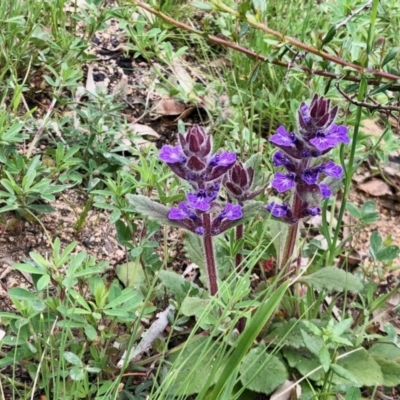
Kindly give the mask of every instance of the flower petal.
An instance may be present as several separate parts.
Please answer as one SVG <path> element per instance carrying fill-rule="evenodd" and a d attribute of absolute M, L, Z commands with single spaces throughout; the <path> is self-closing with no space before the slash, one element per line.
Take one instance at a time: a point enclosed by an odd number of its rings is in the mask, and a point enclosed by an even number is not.
<path fill-rule="evenodd" d="M 231 220 L 231 221 L 240 219 L 243 215 L 242 211 L 242 207 L 240 205 L 236 205 L 229 203 L 227 203 L 223 211 L 219 214 L 217 218 L 222 219 L 226 219 Z"/>
<path fill-rule="evenodd" d="M 284 192 L 291 189 L 295 187 L 295 180 L 296 176 L 295 174 L 290 172 L 286 174 L 278 172 L 279 173 L 276 173 L 273 180 L 271 184 L 273 188 L 274 188 L 279 192 Z"/>
<path fill-rule="evenodd" d="M 213 156 L 210 161 L 209 165 L 212 166 L 230 166 L 236 163 L 236 153 L 230 152 L 221 152 L 223 153 L 218 153 Z"/>
<path fill-rule="evenodd" d="M 266 208 L 274 217 L 279 218 L 283 217 L 287 215 L 289 211 L 289 205 L 286 203 L 285 202 L 281 205 L 278 204 L 274 202 L 270 202 L 266 207 Z"/>
<path fill-rule="evenodd" d="M 287 132 L 284 126 L 280 126 L 277 130 L 277 133 L 273 135 L 269 138 L 269 141 L 274 144 L 288 147 L 293 147 L 295 143 L 296 143 L 298 139 L 294 133 L 291 133 Z"/>
<path fill-rule="evenodd" d="M 318 179 L 319 169 L 317 168 L 306 168 L 301 174 L 303 181 L 309 185 L 312 185 L 316 183 Z"/>
<path fill-rule="evenodd" d="M 172 164 L 177 163 L 181 163 L 186 161 L 186 158 L 182 152 L 181 146 L 176 146 L 164 145 L 161 149 L 159 155 L 159 159 L 167 163 L 171 163 Z"/>
<path fill-rule="evenodd" d="M 320 184 L 319 186 L 321 193 L 323 199 L 329 198 L 332 194 L 332 192 L 330 188 L 326 185 L 324 184 Z"/>
<path fill-rule="evenodd" d="M 331 160 L 326 163 L 319 166 L 319 171 L 324 174 L 331 177 L 338 179 L 340 179 L 341 175 L 342 175 L 343 171 L 342 167 L 336 164 L 332 161 Z"/>

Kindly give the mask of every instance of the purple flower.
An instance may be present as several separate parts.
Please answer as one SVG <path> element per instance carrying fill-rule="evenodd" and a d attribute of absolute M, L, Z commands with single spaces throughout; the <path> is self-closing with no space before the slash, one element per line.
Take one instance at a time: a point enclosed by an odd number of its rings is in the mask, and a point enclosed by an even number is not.
<path fill-rule="evenodd" d="M 270 142 L 280 146 L 291 147 L 295 147 L 295 145 L 298 141 L 298 140 L 297 136 L 293 133 L 291 133 L 287 132 L 284 126 L 280 126 L 277 130 L 277 133 L 271 136 L 269 139 Z"/>
<path fill-rule="evenodd" d="M 319 166 L 319 171 L 324 174 L 331 177 L 338 179 L 340 179 L 341 175 L 342 175 L 343 171 L 342 167 L 336 164 L 332 161 L 331 160 L 326 163 Z"/>
<path fill-rule="evenodd" d="M 338 143 L 341 142 L 347 144 L 351 141 L 350 140 L 348 134 L 348 129 L 346 126 L 333 124 L 330 129 L 330 132 L 331 136 L 335 137 Z"/>
<path fill-rule="evenodd" d="M 218 166 L 229 167 L 235 164 L 236 160 L 236 153 L 230 152 L 223 152 L 221 153 L 216 153 L 211 159 L 209 163 L 210 166 Z"/>
<path fill-rule="evenodd" d="M 201 226 L 195 228 L 195 233 L 199 235 L 204 235 L 205 229 Z"/>
<path fill-rule="evenodd" d="M 323 199 L 328 198 L 332 195 L 332 192 L 330 188 L 325 184 L 319 184 L 319 186 L 321 193 Z"/>
<path fill-rule="evenodd" d="M 194 219 L 192 220 L 197 219 L 197 217 L 195 213 L 189 209 L 189 208 L 186 202 L 182 202 L 177 206 L 179 207 L 172 207 L 169 213 L 168 218 L 172 220 L 182 220 L 187 218 Z"/>
<path fill-rule="evenodd" d="M 314 138 L 310 139 L 310 143 L 315 146 L 318 150 L 325 151 L 323 150 L 328 150 L 335 147 L 338 143 L 337 139 L 335 136 L 331 135 L 329 130 L 318 130 Z"/>
<path fill-rule="evenodd" d="M 314 216 L 318 215 L 321 211 L 321 208 L 319 207 L 306 207 L 302 212 L 302 216 L 305 217 L 310 216 Z"/>
<path fill-rule="evenodd" d="M 231 220 L 232 221 L 240 219 L 243 215 L 242 211 L 242 207 L 239 205 L 234 205 L 230 203 L 227 203 L 223 211 L 219 214 L 217 218 L 222 220 L 223 219 Z"/>
<path fill-rule="evenodd" d="M 284 192 L 293 188 L 296 186 L 295 181 L 296 177 L 295 173 L 290 172 L 286 174 L 278 172 L 277 172 L 274 177 L 273 181 L 271 183 L 272 187 L 276 189 L 279 192 Z"/>
<path fill-rule="evenodd" d="M 281 218 L 286 216 L 290 213 L 290 209 L 289 204 L 285 202 L 280 205 L 274 202 L 270 202 L 266 207 L 266 208 L 273 216 L 277 218 Z"/>
<path fill-rule="evenodd" d="M 294 164 L 290 159 L 289 157 L 285 155 L 282 151 L 278 151 L 274 153 L 273 158 L 273 164 L 275 167 L 284 166 L 288 168 L 294 168 Z"/>
<path fill-rule="evenodd" d="M 312 185 L 316 183 L 318 179 L 319 169 L 317 168 L 306 168 L 301 174 L 303 181 L 309 185 Z"/>
<path fill-rule="evenodd" d="M 204 212 L 209 210 L 211 207 L 210 203 L 214 200 L 215 200 L 217 196 L 217 192 L 214 190 L 209 190 L 201 189 L 194 193 L 188 193 L 187 196 L 189 206 L 195 209 L 197 209 Z"/>
<path fill-rule="evenodd" d="M 177 163 L 181 163 L 186 161 L 186 158 L 182 152 L 182 150 L 180 146 L 176 146 L 164 145 L 161 149 L 159 156 L 160 160 L 164 161 L 164 162 L 172 164 Z"/>

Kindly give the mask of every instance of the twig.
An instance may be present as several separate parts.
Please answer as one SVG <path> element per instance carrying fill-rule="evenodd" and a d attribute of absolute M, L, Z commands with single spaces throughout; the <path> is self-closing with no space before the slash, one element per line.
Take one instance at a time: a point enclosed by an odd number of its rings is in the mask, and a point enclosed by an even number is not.
<path fill-rule="evenodd" d="M 264 56 L 233 42 L 208 34 L 204 31 L 199 30 L 172 18 L 144 3 L 139 0 L 132 0 L 133 3 L 169 23 L 179 28 L 204 37 L 208 40 L 214 43 L 240 52 L 250 57 L 282 67 L 287 68 L 291 68 L 295 67 L 303 71 L 312 75 L 316 75 L 334 79 L 339 79 L 354 82 L 360 82 L 360 78 L 354 76 L 337 74 L 324 70 L 313 69 L 307 67 L 284 62 L 277 59 L 271 60 Z M 265 31 L 295 46 L 338 64 L 349 67 L 360 73 L 369 73 L 379 79 L 368 79 L 367 82 L 370 85 L 378 85 L 382 83 L 380 78 L 383 78 L 395 81 L 400 80 L 400 76 L 373 69 L 364 68 L 341 59 L 324 52 L 322 52 L 295 39 L 282 35 L 282 34 L 253 21 L 248 23 L 257 28 Z M 394 84 L 386 88 L 395 91 L 400 91 L 400 84 Z M 240 17 L 235 11 L 228 8 L 235 16 Z"/>
<path fill-rule="evenodd" d="M 337 30 L 348 23 L 351 19 L 359 14 L 365 9 L 369 8 L 372 6 L 373 0 L 369 0 L 369 1 L 358 9 L 349 14 L 347 17 L 340 22 L 335 25 L 334 28 Z"/>
<path fill-rule="evenodd" d="M 348 101 L 352 104 L 360 107 L 364 107 L 374 111 L 378 110 L 389 111 L 395 111 L 399 112 L 400 111 L 400 107 L 392 106 L 385 106 L 380 104 L 380 103 L 376 104 L 372 104 L 364 102 L 357 101 L 348 96 L 340 87 L 339 82 L 335 82 L 335 86 L 341 95 Z"/>

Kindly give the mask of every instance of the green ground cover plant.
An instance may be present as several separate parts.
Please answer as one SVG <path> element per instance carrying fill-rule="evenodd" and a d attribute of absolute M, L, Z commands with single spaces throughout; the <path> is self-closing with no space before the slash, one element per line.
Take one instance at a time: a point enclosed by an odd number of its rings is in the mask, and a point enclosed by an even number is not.
<path fill-rule="evenodd" d="M 398 278 L 382 291 L 384 277 L 398 269 L 399 246 L 376 230 L 369 236 L 369 262 L 351 265 L 351 241 L 355 234 L 380 218 L 378 205 L 369 200 L 358 206 L 350 201 L 354 175 L 370 158 L 385 163 L 400 146 L 398 134 L 388 121 L 398 117 L 400 5 L 394 0 L 291 2 L 247 0 L 174 1 L 20 0 L 0 3 L 0 232 L 6 244 L 15 224 L 35 225 L 44 234 L 47 248 L 32 248 L 10 267 L 30 284 L 9 286 L 1 280 L 4 304 L 0 304 L 0 397 L 6 399 L 208 399 L 381 399 L 400 393 L 400 343 L 396 326 L 399 305 L 387 306 L 399 294 Z M 107 28 L 118 22 L 118 56 L 131 61 L 127 74 L 138 109 L 131 101 L 123 85 L 111 91 L 95 82 L 91 63 L 103 61 L 91 49 Z M 115 265 L 82 248 L 81 234 L 92 215 L 106 215 L 124 259 Z M 56 201 L 70 202 L 69 193 L 77 193 L 84 199 L 71 229 L 76 240 L 65 243 L 62 227 L 56 233 L 47 226 L 46 216 L 57 212 Z M 155 118 L 159 99 L 186 107 L 167 121 Z M 174 133 L 144 143 L 137 122 Z M 379 137 L 364 133 L 362 121 L 379 115 L 385 127 Z M 392 319 L 377 325 L 378 315 L 390 313 Z M 310 227 L 309 220 L 319 216 L 321 223 Z M 134 114 L 134 123 L 126 116 L 129 108 Z M 347 215 L 353 218 L 350 230 Z"/>

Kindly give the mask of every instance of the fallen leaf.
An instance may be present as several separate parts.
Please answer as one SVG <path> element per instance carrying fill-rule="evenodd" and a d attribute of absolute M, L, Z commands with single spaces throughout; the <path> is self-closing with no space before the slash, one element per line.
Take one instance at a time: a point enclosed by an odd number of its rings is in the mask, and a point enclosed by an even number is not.
<path fill-rule="evenodd" d="M 392 192 L 389 186 L 389 185 L 382 181 L 377 179 L 373 179 L 365 183 L 358 185 L 358 188 L 372 196 L 378 197 L 388 195 L 392 195 Z"/>
<path fill-rule="evenodd" d="M 301 386 L 292 381 L 286 380 L 275 392 L 272 396 L 271 394 L 270 400 L 289 400 L 297 398 L 297 399 L 300 398 L 301 392 Z"/>
<path fill-rule="evenodd" d="M 159 114 L 159 116 L 163 116 L 164 115 L 168 116 L 175 115 L 179 115 L 183 113 L 186 109 L 186 107 L 183 103 L 179 103 L 173 99 L 163 99 L 159 101 L 154 110 L 155 113 Z"/>
<path fill-rule="evenodd" d="M 144 136 L 146 135 L 151 136 L 158 138 L 160 138 L 160 136 L 154 129 L 147 125 L 139 124 L 134 124 L 136 123 L 132 124 L 127 125 L 131 128 L 133 132 L 139 135 Z"/>

